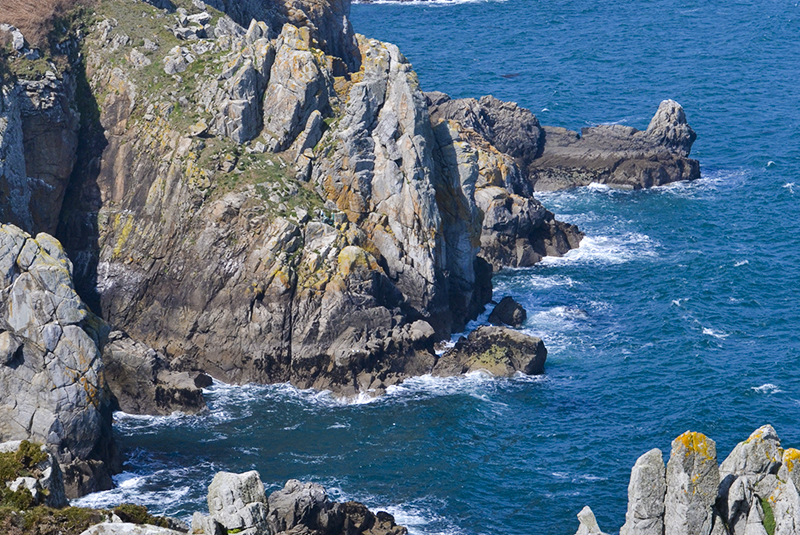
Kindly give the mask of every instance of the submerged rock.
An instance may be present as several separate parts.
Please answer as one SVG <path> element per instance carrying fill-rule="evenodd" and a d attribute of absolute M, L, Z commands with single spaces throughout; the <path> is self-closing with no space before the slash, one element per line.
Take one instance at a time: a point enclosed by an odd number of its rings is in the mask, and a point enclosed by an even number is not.
<path fill-rule="evenodd" d="M 459 375 L 475 371 L 484 371 L 499 377 L 509 377 L 518 372 L 534 375 L 543 373 L 547 352 L 541 339 L 523 334 L 517 331 L 502 327 L 492 327 L 482 326 L 473 331 L 466 337 L 462 337 L 453 348 L 440 357 L 433 369 L 433 375 L 444 376 Z"/>

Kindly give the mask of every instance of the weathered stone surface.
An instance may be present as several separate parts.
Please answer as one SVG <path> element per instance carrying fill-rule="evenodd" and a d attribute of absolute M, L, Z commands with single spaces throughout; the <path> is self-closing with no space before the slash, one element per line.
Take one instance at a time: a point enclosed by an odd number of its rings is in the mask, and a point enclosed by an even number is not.
<path fill-rule="evenodd" d="M 351 72 L 358 72 L 360 57 L 355 35 L 349 20 L 350 10 L 350 0 L 332 0 L 322 2 L 318 0 L 284 0 L 280 2 L 262 2 L 258 0 L 211 0 L 208 4 L 226 13 L 242 26 L 247 27 L 253 19 L 265 22 L 267 27 L 279 32 L 287 23 L 307 31 L 315 47 L 334 57 L 339 58 L 343 69 L 347 69 Z"/>
<path fill-rule="evenodd" d="M 543 374 L 547 352 L 541 339 L 526 335 L 517 331 L 501 327 L 488 327 L 482 326 L 473 331 L 466 337 L 462 337 L 453 348 L 440 357 L 433 370 L 433 375 L 446 376 L 457 375 L 482 370 L 497 376 L 506 377 L 513 376 L 517 371 L 530 375 Z"/>
<path fill-rule="evenodd" d="M 264 491 L 264 487 L 259 475 L 255 470 L 241 474 L 222 472 L 217 473 L 209 486 L 207 501 L 211 517 L 228 531 L 235 531 L 239 533 L 268 533 L 266 497 Z"/>
<path fill-rule="evenodd" d="M 700 178 L 699 161 L 688 158 L 691 146 L 696 136 L 688 125 L 682 108 L 673 101 L 663 101 L 645 133 L 624 125 L 603 125 L 581 129 L 581 134 L 558 127 L 545 127 L 545 142 L 543 154 L 529 165 L 528 174 L 536 191 L 550 191 L 597 183 L 623 189 L 639 189 L 663 185 L 671 182 Z"/>
<path fill-rule="evenodd" d="M 593 512 L 590 507 L 586 506 L 577 515 L 580 525 L 575 535 L 605 535 L 600 529 Z"/>
<path fill-rule="evenodd" d="M 620 530 L 620 535 L 664 535 L 664 521 L 666 485 L 665 467 L 661 450 L 653 449 L 641 456 L 636 462 L 632 470 L 630 482 L 628 488 L 628 506 L 625 523 Z"/>
<path fill-rule="evenodd" d="M 21 81 L 0 87 L 0 191 L 3 201 L 0 205 L 0 221 L 14 224 L 29 232 L 55 232 L 65 192 L 76 158 L 79 115 L 74 108 L 74 80 L 66 73 L 61 80 L 53 76 L 37 81 Z"/>
<path fill-rule="evenodd" d="M 98 347 L 99 339 L 104 336 L 104 325 L 88 311 L 73 287 L 71 265 L 57 241 L 41 233 L 34 239 L 13 225 L 1 225 L 0 233 L 4 285 L 0 294 L 0 329 L 3 333 L 5 354 L 0 359 L 0 434 L 0 440 L 28 439 L 45 444 L 61 465 L 66 477 L 67 495 L 74 496 L 111 486 L 108 463 L 114 462 L 114 448 L 111 433 L 111 396 L 107 389 Z"/>
<path fill-rule="evenodd" d="M 500 325 L 504 324 L 514 327 L 518 327 L 522 325 L 527 318 L 527 313 L 525 309 L 510 296 L 504 296 L 501 300 L 494 308 L 488 319 L 493 325 Z"/>
<path fill-rule="evenodd" d="M 102 352 L 102 358 L 109 387 L 117 403 L 118 409 L 131 414 L 170 414 L 177 410 L 186 413 L 195 413 L 206 407 L 201 390 L 195 383 L 198 373 L 178 372 L 172 371 L 164 355 L 118 331 L 111 332 Z"/>
<path fill-rule="evenodd" d="M 512 103 L 505 103 L 486 96 L 479 102 L 472 99 L 453 100 L 441 93 L 427 93 L 426 98 L 430 109 L 438 146 L 437 159 L 443 174 L 456 174 L 460 179 L 463 196 L 472 212 L 483 212 L 479 255 L 497 271 L 505 267 L 520 267 L 531 266 L 547 255 L 560 256 L 578 245 L 583 236 L 576 227 L 558 221 L 532 195 L 533 189 L 525 174 L 526 165 L 540 153 L 541 129 L 534 115 Z M 442 214 L 458 213 L 458 209 L 444 209 Z"/>
<path fill-rule="evenodd" d="M 715 501 L 720 480 L 716 454 L 716 445 L 714 441 L 699 433 L 688 431 L 672 441 L 672 448 L 666 471 L 666 491 L 664 525 L 665 533 L 677 535 L 709 535 L 712 527 L 712 512 L 711 507 Z"/>
<path fill-rule="evenodd" d="M 756 487 L 760 495 L 764 496 L 769 495 L 776 482 L 775 476 L 778 472 L 782 464 L 782 451 L 777 433 L 771 425 L 765 425 L 758 429 L 745 441 L 738 444 L 731 453 L 722 463 L 719 468 L 720 476 L 723 481 L 728 477 L 747 476 L 750 484 Z M 761 489 L 762 483 L 765 488 Z"/>
<path fill-rule="evenodd" d="M 210 516 L 195 513 L 192 520 L 192 533 L 199 535 L 221 535 L 232 532 L 248 535 L 284 534 L 333 535 L 406 535 L 406 528 L 396 525 L 392 516 L 384 512 L 372 513 L 365 505 L 355 502 L 337 503 L 330 500 L 324 488 L 318 484 L 289 480 L 282 489 L 274 492 L 266 500 L 258 472 L 252 471 L 244 474 L 218 473 L 209 488 L 208 501 Z"/>
<path fill-rule="evenodd" d="M 92 526 L 80 534 L 83 535 L 183 535 L 183 532 L 177 531 L 171 529 L 148 525 L 140 525 L 129 523 L 115 523 L 107 522 Z"/>
<path fill-rule="evenodd" d="M 329 108 L 329 88 L 333 84 L 326 80 L 326 71 L 322 69 L 311 49 L 310 34 L 306 28 L 299 28 L 286 24 L 278 40 L 279 45 L 269 77 L 269 81 L 264 98 L 264 135 L 268 149 L 277 152 L 287 149 L 303 130 L 312 112 L 316 110 L 326 113 Z"/>

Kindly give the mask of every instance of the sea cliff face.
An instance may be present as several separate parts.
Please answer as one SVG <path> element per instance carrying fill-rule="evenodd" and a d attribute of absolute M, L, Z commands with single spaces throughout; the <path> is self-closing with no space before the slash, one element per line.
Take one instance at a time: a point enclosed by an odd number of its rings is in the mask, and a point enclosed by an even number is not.
<path fill-rule="evenodd" d="M 77 458 L 113 464 L 109 414 L 112 408 L 149 413 L 201 410 L 206 373 L 225 382 L 290 382 L 302 388 L 330 389 L 341 395 L 376 394 L 412 375 L 462 372 L 489 354 L 506 356 L 494 366 L 509 374 L 520 368 L 541 374 L 545 352 L 540 340 L 516 340 L 522 347 L 535 347 L 535 363 L 476 340 L 477 353 L 454 354 L 441 366 L 433 344 L 464 328 L 491 299 L 491 271 L 533 265 L 546 255 L 560 255 L 578 246 L 582 235 L 576 227 L 559 222 L 532 195 L 541 183 L 540 168 L 548 170 L 550 188 L 580 185 L 610 173 L 608 182 L 621 187 L 646 187 L 697 175 L 668 171 L 656 181 L 613 171 L 646 159 L 649 176 L 661 169 L 656 152 L 670 162 L 686 160 L 694 137 L 678 104 L 664 104 L 646 133 L 624 131 L 630 142 L 615 138 L 613 158 L 594 150 L 593 137 L 585 134 L 566 164 L 551 156 L 554 136 L 527 110 L 492 98 L 453 100 L 442 94 L 422 92 L 412 66 L 396 46 L 354 34 L 348 20 L 349 2 L 292 1 L 280 2 L 99 2 L 75 19 L 56 47 L 58 73 L 46 58 L 30 59 L 35 82 L 16 75 L 4 79 L 0 116 L 0 215 L 14 225 L 2 260 L 12 266 L 6 279 L 9 295 L 26 278 L 17 245 L 59 242 L 38 232 L 54 233 L 64 246 L 47 245 L 67 268 L 54 295 L 64 286 L 80 318 L 33 317 L 29 332 L 48 333 L 50 323 L 92 340 L 55 362 L 78 358 L 97 396 L 70 398 L 70 406 L 44 407 L 58 420 L 60 411 L 82 410 L 86 444 L 61 446 L 81 435 L 77 430 L 23 427 L 0 434 L 0 439 L 34 437 L 48 444 L 64 467 Z M 28 389 L 18 374 L 56 350 L 11 321 L 8 365 L 23 347 L 23 367 L 5 366 L 9 394 Z M 73 495 L 97 488 L 87 484 L 68 491 Z M 23 57 L 11 51 L 16 66 Z"/>

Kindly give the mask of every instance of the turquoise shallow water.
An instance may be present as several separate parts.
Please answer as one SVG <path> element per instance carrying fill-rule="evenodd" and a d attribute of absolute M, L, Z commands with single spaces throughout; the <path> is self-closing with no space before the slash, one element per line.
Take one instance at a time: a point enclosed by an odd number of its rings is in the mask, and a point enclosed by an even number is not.
<path fill-rule="evenodd" d="M 603 529 L 614 534 L 624 521 L 628 476 L 635 459 L 653 446 L 668 451 L 671 439 L 688 429 L 702 431 L 717 441 L 720 459 L 761 424 L 773 423 L 786 446 L 800 446 L 800 344 L 795 333 L 800 322 L 800 155 L 799 8 L 794 2 L 537 1 L 509 0 L 505 2 L 354 5 L 352 20 L 358 32 L 398 44 L 417 69 L 424 89 L 439 89 L 458 97 L 491 94 L 530 107 L 544 123 L 574 128 L 602 122 L 621 122 L 643 129 L 662 98 L 678 99 L 699 136 L 692 154 L 702 162 L 702 180 L 638 193 L 594 188 L 545 195 L 540 199 L 562 219 L 578 224 L 588 235 L 579 250 L 529 269 L 503 272 L 495 278 L 495 296 L 514 295 L 530 312 L 524 330 L 544 338 L 550 353 L 545 377 L 492 380 L 478 376 L 450 380 L 415 379 L 372 403 L 343 405 L 326 396 L 283 386 L 212 387 L 208 393 L 210 412 L 200 417 L 136 418 L 120 415 L 115 429 L 130 459 L 115 491 L 93 495 L 80 503 L 109 504 L 125 500 L 146 503 L 157 512 L 186 516 L 204 508 L 205 488 L 216 470 L 258 469 L 270 490 L 292 477 L 324 483 L 336 498 L 353 498 L 390 511 L 415 534 L 572 534 L 577 527 L 576 512 L 591 504 Z"/>

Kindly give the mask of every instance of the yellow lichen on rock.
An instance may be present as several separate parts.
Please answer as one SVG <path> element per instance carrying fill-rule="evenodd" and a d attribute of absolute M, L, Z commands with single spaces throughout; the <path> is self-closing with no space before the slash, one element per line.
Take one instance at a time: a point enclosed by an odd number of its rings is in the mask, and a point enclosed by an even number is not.
<path fill-rule="evenodd" d="M 338 264 L 340 273 L 344 276 L 348 276 L 361 268 L 371 271 L 379 270 L 379 266 L 373 256 L 360 247 L 351 245 L 344 248 L 338 255 Z"/>
<path fill-rule="evenodd" d="M 689 431 L 687 431 L 675 439 L 676 441 L 681 443 L 686 448 L 687 452 L 697 453 L 709 459 L 713 458 L 710 452 L 708 440 L 706 436 L 701 433 Z"/>
<path fill-rule="evenodd" d="M 789 472 L 793 471 L 797 463 L 800 462 L 800 450 L 793 448 L 787 448 L 783 454 L 783 462 Z"/>

